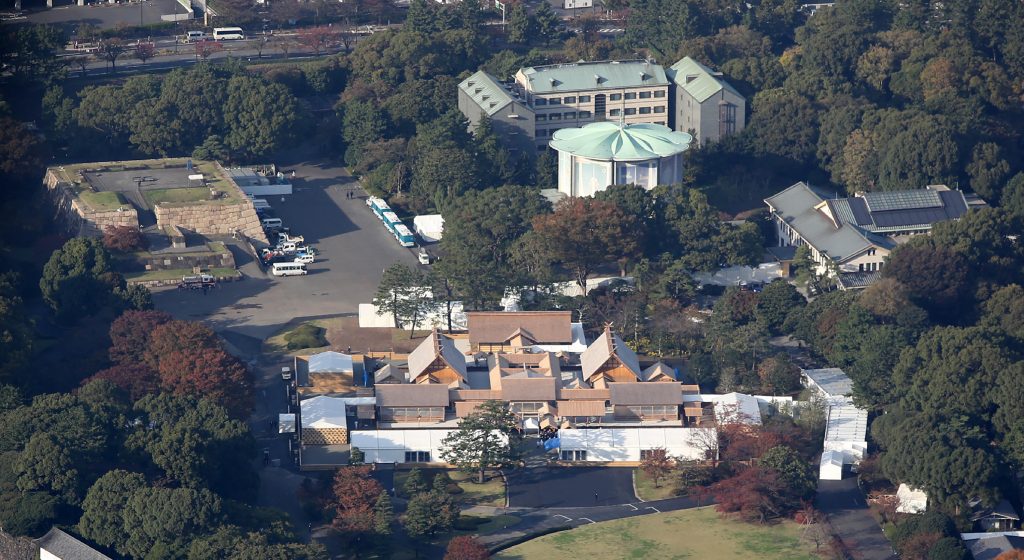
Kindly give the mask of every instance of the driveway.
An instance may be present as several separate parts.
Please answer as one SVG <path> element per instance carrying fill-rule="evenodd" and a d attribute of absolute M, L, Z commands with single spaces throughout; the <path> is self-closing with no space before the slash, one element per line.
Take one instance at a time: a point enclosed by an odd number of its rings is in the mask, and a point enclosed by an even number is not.
<path fill-rule="evenodd" d="M 175 289 L 154 292 L 155 306 L 182 319 L 203 321 L 230 340 L 231 336 L 262 340 L 273 334 L 293 319 L 303 320 L 358 313 L 358 304 L 371 302 L 383 270 L 395 262 L 418 266 L 414 250 L 400 247 L 365 205 L 365 193 L 354 199 L 346 199 L 346 191 L 359 187 L 343 168 L 327 164 L 304 163 L 287 167 L 296 170 L 295 193 L 283 198 L 273 197 L 268 200 L 274 211 L 295 234 L 301 234 L 321 252 L 317 262 L 308 266 L 308 276 L 276 278 L 265 273 L 253 259 L 236 253 L 240 269 L 246 277 L 242 281 L 225 284 L 205 296 Z"/>
<path fill-rule="evenodd" d="M 541 508 L 570 508 L 619 505 L 638 501 L 633 492 L 632 479 L 632 469 L 626 468 L 598 467 L 537 467 L 509 473 L 508 480 L 509 506 L 514 507 Z"/>
<path fill-rule="evenodd" d="M 141 24 L 146 25 L 161 23 L 163 15 L 185 14 L 184 9 L 174 0 L 146 0 L 141 2 L 123 3 L 119 4 L 99 3 L 84 6 L 70 5 L 59 6 L 52 9 L 39 10 L 28 14 L 27 21 L 36 24 L 48 24 L 60 26 L 71 34 L 81 24 L 89 23 L 100 29 L 111 29 L 121 25 L 137 26 Z"/>
<path fill-rule="evenodd" d="M 897 557 L 879 525 L 871 514 L 862 491 L 859 487 L 855 475 L 840 481 L 819 480 L 815 504 L 819 511 L 826 514 L 834 532 L 840 539 L 853 558 L 860 560 L 889 560 Z"/>

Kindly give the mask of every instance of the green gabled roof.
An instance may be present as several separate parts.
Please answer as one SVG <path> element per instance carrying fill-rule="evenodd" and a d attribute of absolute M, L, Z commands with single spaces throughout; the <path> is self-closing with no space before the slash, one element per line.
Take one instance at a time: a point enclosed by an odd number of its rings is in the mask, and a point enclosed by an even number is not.
<path fill-rule="evenodd" d="M 557 130 L 549 143 L 550 147 L 560 152 L 566 152 L 582 157 L 599 160 L 630 161 L 646 160 L 665 157 L 681 153 L 688 149 L 693 140 L 690 134 L 683 132 L 675 132 L 665 126 L 653 124 L 642 124 L 622 125 L 611 122 L 599 122 L 589 124 L 581 128 L 570 128 Z"/>
<path fill-rule="evenodd" d="M 721 74 L 713 71 L 690 57 L 684 57 L 669 68 L 666 73 L 673 82 L 686 91 L 699 102 L 701 103 L 713 95 L 724 89 L 742 98 L 743 96 L 727 82 L 720 78 Z M 687 83 L 687 76 L 697 76 Z"/>
<path fill-rule="evenodd" d="M 663 68 L 659 65 L 642 60 L 627 61 L 579 62 L 575 63 L 529 67 L 520 70 L 528 81 L 532 92 L 542 94 L 613 88 L 620 88 L 668 85 L 668 79 Z"/>
<path fill-rule="evenodd" d="M 489 115 L 493 115 L 512 102 L 513 98 L 495 77 L 483 71 L 478 71 L 460 83 L 458 87 L 463 91 L 479 106 Z"/>

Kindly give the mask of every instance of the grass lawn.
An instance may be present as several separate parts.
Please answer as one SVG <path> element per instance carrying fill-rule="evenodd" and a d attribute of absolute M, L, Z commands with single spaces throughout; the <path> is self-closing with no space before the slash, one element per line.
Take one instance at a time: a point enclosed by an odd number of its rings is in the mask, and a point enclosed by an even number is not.
<path fill-rule="evenodd" d="M 333 318 L 331 319 L 322 319 L 291 326 L 279 332 L 265 340 L 264 353 L 278 353 L 286 355 L 309 354 L 316 351 L 329 349 L 330 345 L 317 348 L 309 348 L 291 351 L 287 349 L 288 343 L 286 336 L 306 324 L 322 328 L 328 333 L 327 337 L 330 344 L 330 334 L 332 329 L 336 329 L 340 318 Z"/>
<path fill-rule="evenodd" d="M 756 558 L 760 560 L 816 560 L 820 558 L 814 551 L 814 544 L 801 540 L 802 527 L 790 521 L 771 525 L 759 526 L 720 517 L 711 506 L 695 509 L 643 516 L 593 524 L 538 538 L 499 553 L 494 557 L 499 559 L 546 560 L 553 558 L 605 558 L 653 560 L 668 559 Z"/>
<path fill-rule="evenodd" d="M 678 488 L 675 482 L 676 473 L 664 478 L 660 481 L 660 486 L 656 487 L 653 481 L 640 469 L 636 468 L 633 472 L 635 487 L 639 498 L 645 501 L 660 500 L 678 496 Z"/>
<path fill-rule="evenodd" d="M 193 275 L 192 269 L 169 269 L 167 270 L 161 270 L 134 272 L 125 273 L 124 276 L 126 280 L 133 282 L 143 282 L 161 280 L 179 280 L 185 276 Z M 214 268 L 203 273 L 211 274 L 216 277 L 232 277 L 240 275 L 237 270 L 228 268 Z"/>
<path fill-rule="evenodd" d="M 501 507 L 505 507 L 505 488 L 504 479 L 496 472 L 488 472 L 489 479 L 482 484 L 475 483 L 475 476 L 456 470 L 430 469 L 420 469 L 429 489 L 432 485 L 434 476 L 444 473 L 456 484 L 462 489 L 461 493 L 451 495 L 457 504 L 469 506 L 478 505 Z M 406 498 L 404 488 L 405 481 L 410 471 L 403 470 L 395 473 L 395 486 L 399 496 Z"/>
<path fill-rule="evenodd" d="M 193 187 L 191 188 L 175 188 L 147 190 L 143 191 L 143 195 L 150 207 L 154 207 L 158 203 L 166 202 L 170 203 L 191 202 L 208 201 L 210 192 L 208 188 L 204 187 Z"/>
<path fill-rule="evenodd" d="M 83 190 L 78 196 L 83 202 L 95 211 L 109 211 L 116 210 L 120 207 L 128 204 L 119 192 L 95 192 L 87 190 Z"/>

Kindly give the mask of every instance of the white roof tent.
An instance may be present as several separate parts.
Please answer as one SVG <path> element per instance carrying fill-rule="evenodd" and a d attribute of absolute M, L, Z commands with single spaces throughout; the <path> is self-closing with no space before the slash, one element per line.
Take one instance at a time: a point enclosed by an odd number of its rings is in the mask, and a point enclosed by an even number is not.
<path fill-rule="evenodd" d="M 844 462 L 843 453 L 836 451 L 825 451 L 821 457 L 819 469 L 819 479 L 826 480 L 842 480 Z"/>
<path fill-rule="evenodd" d="M 419 215 L 414 217 L 413 222 L 413 228 L 416 234 L 425 242 L 436 242 L 442 240 L 444 225 L 444 220 L 441 214 L 433 214 L 429 215 Z"/>
<path fill-rule="evenodd" d="M 332 373 L 353 372 L 353 361 L 351 356 L 343 353 L 331 351 L 327 351 L 309 356 L 308 361 L 308 371 L 311 373 Z"/>
<path fill-rule="evenodd" d="M 296 430 L 296 415 L 293 413 L 280 413 L 278 421 L 278 430 L 280 434 L 289 433 L 294 433 Z"/>
<path fill-rule="evenodd" d="M 300 405 L 302 428 L 347 428 L 345 400 L 326 396 L 318 396 L 301 401 Z"/>
<path fill-rule="evenodd" d="M 858 463 L 863 457 L 867 449 L 866 434 L 867 430 L 868 412 L 858 408 L 847 400 L 845 403 L 837 403 L 829 406 L 824 445 L 825 451 L 837 451 L 842 453 L 846 464 Z"/>
<path fill-rule="evenodd" d="M 827 397 L 837 397 L 846 396 L 852 394 L 853 386 L 852 380 L 839 368 L 825 368 L 821 369 L 802 369 L 803 382 L 805 386 L 816 388 Z"/>

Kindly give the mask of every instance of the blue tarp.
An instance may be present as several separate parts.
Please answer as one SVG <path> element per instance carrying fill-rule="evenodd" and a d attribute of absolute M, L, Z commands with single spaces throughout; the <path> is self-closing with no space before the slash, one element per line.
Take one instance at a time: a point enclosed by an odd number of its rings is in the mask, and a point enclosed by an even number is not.
<path fill-rule="evenodd" d="M 544 447 L 545 451 L 549 451 L 553 449 L 556 449 L 560 447 L 560 438 L 552 438 L 544 441 Z"/>

